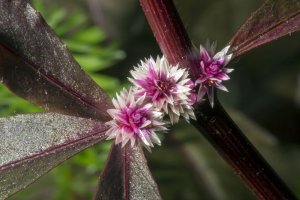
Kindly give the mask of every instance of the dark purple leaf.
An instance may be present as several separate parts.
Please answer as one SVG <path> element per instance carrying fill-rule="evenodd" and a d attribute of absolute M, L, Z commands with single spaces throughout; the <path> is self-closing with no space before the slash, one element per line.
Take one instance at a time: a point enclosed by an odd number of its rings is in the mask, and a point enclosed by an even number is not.
<path fill-rule="evenodd" d="M 99 185 L 97 193 L 95 197 L 96 200 L 110 200 L 114 199 L 135 200 L 141 199 L 146 200 L 160 200 L 161 198 L 156 184 L 148 168 L 146 159 L 140 146 L 131 148 L 128 144 L 123 149 L 118 145 L 113 145 L 107 164 L 101 176 Z"/>
<path fill-rule="evenodd" d="M 0 199 L 3 199 L 25 187 L 56 166 L 73 155 L 86 148 L 97 143 L 105 138 L 105 131 L 107 128 L 103 123 L 89 119 L 81 118 L 71 116 L 49 113 L 40 113 L 32 115 L 21 115 L 5 118 L 0 118 Z"/>
<path fill-rule="evenodd" d="M 230 43 L 234 56 L 238 56 L 247 52 L 254 48 L 263 44 L 279 38 L 280 37 L 287 35 L 300 30 L 300 0 L 266 0 L 263 4 L 257 11 L 252 14 L 248 20 L 244 23 L 236 34 L 233 38 Z"/>
<path fill-rule="evenodd" d="M 109 98 L 98 86 L 80 67 L 68 51 L 65 44 L 59 39 L 45 22 L 39 13 L 32 8 L 25 0 L 2 0 L 0 3 L 0 76 L 5 84 L 16 94 L 28 100 L 41 106 L 47 110 L 52 111 L 79 116 L 105 120 L 109 119 L 106 111 L 111 105 Z"/>

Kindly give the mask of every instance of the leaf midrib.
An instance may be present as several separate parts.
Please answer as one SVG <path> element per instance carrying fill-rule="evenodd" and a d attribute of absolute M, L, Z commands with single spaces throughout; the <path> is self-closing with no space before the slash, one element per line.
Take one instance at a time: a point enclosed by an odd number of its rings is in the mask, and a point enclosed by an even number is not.
<path fill-rule="evenodd" d="M 293 18 L 300 14 L 300 11 L 299 11 L 294 14 L 288 17 L 287 17 L 283 20 L 282 20 L 276 24 L 270 27 L 262 32 L 258 34 L 257 34 L 248 40 L 247 40 L 239 45 L 238 45 L 236 49 L 240 49 L 240 50 L 245 48 L 246 47 L 259 37 L 261 35 L 263 35 L 278 27 L 282 24 L 285 23 L 286 20 Z"/>
<path fill-rule="evenodd" d="M 25 58 L 16 53 L 13 49 L 8 47 L 7 45 L 2 42 L 0 42 L 0 46 L 1 46 L 8 51 L 18 58 L 28 66 L 35 72 L 38 73 L 44 78 L 55 86 L 55 87 L 60 88 L 60 89 L 68 94 L 78 100 L 82 103 L 91 107 L 101 112 L 102 112 L 95 104 L 87 100 L 83 97 L 80 94 L 64 84 L 57 79 L 56 79 L 48 73 L 46 74 L 44 69 L 40 70 L 39 69 L 36 65 Z"/>
<path fill-rule="evenodd" d="M 87 136 L 79 138 L 79 139 L 64 143 L 51 147 L 50 147 L 44 151 L 35 154 L 30 156 L 27 156 L 21 159 L 14 161 L 8 163 L 1 166 L 0 167 L 0 171 L 1 171 L 5 170 L 13 165 L 16 166 L 18 166 L 28 160 L 32 160 L 43 156 L 43 154 L 45 154 L 49 155 L 60 150 L 64 149 L 69 146 L 71 146 L 74 144 L 79 143 L 82 141 L 87 141 L 92 139 L 90 138 L 96 137 L 96 138 L 100 137 L 100 140 L 103 140 L 106 136 L 107 135 L 103 134 L 108 128 L 105 129 L 100 131 L 94 130 L 92 130 L 85 133 L 93 132 L 95 133 L 92 133 Z M 102 135 L 99 134 L 103 133 L 102 134 Z M 93 141 L 95 140 L 94 138 Z M 89 144 L 88 147 L 90 146 Z"/>

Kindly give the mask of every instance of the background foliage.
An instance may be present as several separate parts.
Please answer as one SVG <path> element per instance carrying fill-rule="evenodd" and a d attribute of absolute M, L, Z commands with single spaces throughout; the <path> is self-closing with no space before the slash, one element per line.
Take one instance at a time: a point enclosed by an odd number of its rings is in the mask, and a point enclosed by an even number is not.
<path fill-rule="evenodd" d="M 231 93 L 220 93 L 221 100 L 232 117 L 296 194 L 300 197 L 300 161 L 299 157 L 300 151 L 299 145 L 300 139 L 300 79 L 299 75 L 300 59 L 300 34 L 297 33 L 257 49 L 231 65 L 236 69 L 232 75 L 232 80 L 226 83 Z M 126 78 L 129 74 L 129 69 L 141 59 L 150 55 L 154 56 L 160 53 L 146 22 L 137 0 L 124 0 L 48 1 L 33 0 L 36 9 L 40 11 L 48 23 L 62 39 L 80 64 L 102 88 L 112 95 L 126 84 Z M 163 199 L 216 199 L 225 200 L 254 199 L 254 198 L 205 140 L 191 127 L 184 123 L 178 125 L 171 133 L 167 134 L 162 147 L 155 148 L 152 154 L 147 154 L 151 170 L 158 183 Z M 82 152 L 48 174 L 29 188 L 20 192 L 10 199 L 91 199 L 100 171 L 103 167 L 111 142 L 107 142 Z M 205 43 L 206 39 L 217 40 L 219 48 L 223 47 L 246 18 L 262 2 L 258 0 L 243 2 L 234 0 L 218 1 L 190 0 L 186 1 L 176 0 L 177 6 L 191 37 L 196 45 Z M 38 112 L 43 110 L 17 97 L 1 86 L 0 91 L 0 112 L 1 116 L 20 113 Z"/>

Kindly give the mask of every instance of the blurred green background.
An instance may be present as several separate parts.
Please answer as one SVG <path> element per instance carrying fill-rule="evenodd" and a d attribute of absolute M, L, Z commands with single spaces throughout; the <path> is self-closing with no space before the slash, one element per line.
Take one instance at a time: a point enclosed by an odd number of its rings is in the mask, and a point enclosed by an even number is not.
<path fill-rule="evenodd" d="M 219 96 L 226 109 L 234 120 L 295 193 L 300 198 L 300 61 L 300 34 L 296 33 L 289 36 L 259 48 L 233 61 L 230 67 L 237 69 L 231 74 L 231 80 L 225 84 L 231 93 L 220 92 Z M 34 7 L 39 10 L 47 22 L 67 45 L 69 49 L 86 72 L 106 91 L 112 96 L 123 87 L 128 85 L 127 78 L 131 67 L 146 57 L 161 54 L 149 28 L 137 0 L 32 0 Z M 248 200 L 255 199 L 242 183 L 207 142 L 196 130 L 186 123 L 180 123 L 164 136 L 163 145 L 154 149 L 152 153 L 145 152 L 152 172 L 164 199 L 169 200 Z M 24 190 L 9 199 L 14 200 L 37 200 L 41 199 L 62 200 L 79 200 L 92 199 L 101 169 L 103 169 L 111 143 L 104 142 L 79 154 L 65 162 L 25 190 Z M 256 0 L 247 1 L 229 0 L 221 1 L 213 0 L 209 1 L 199 0 L 176 0 L 175 2 L 190 36 L 197 48 L 201 44 L 205 44 L 206 40 L 217 41 L 220 50 L 228 42 L 238 28 L 259 5 L 262 1 Z M 5 87 L 0 86 L 0 115 L 4 116 L 21 113 L 38 112 L 42 110 L 10 93 Z"/>

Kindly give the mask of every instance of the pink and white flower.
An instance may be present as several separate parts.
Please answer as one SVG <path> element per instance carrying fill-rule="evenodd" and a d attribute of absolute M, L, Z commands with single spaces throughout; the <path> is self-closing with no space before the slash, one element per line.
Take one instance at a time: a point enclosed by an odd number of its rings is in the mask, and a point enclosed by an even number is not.
<path fill-rule="evenodd" d="M 214 105 L 214 87 L 215 87 L 224 91 L 228 91 L 226 87 L 221 83 L 231 78 L 227 75 L 233 71 L 233 69 L 225 68 L 225 67 L 229 62 L 233 54 L 227 54 L 230 47 L 231 46 L 227 46 L 222 50 L 215 55 L 215 46 L 214 44 L 206 50 L 203 46 L 200 46 L 200 68 L 201 72 L 198 78 L 196 79 L 195 84 L 199 86 L 199 90 L 197 96 L 197 101 L 202 100 L 205 94 L 207 94 L 212 108 Z"/>
<path fill-rule="evenodd" d="M 165 57 L 157 57 L 156 61 L 153 58 L 147 59 L 143 62 L 143 61 L 136 67 L 131 72 L 132 78 L 128 78 L 134 85 L 137 89 L 136 95 L 141 96 L 146 95 L 146 99 L 150 102 L 157 108 L 169 116 L 170 120 L 172 124 L 178 121 L 180 116 L 184 117 L 187 121 L 191 118 L 195 118 L 192 105 L 195 103 L 196 98 L 193 92 L 194 86 L 193 82 L 188 78 L 189 75 L 187 70 L 169 64 Z"/>
<path fill-rule="evenodd" d="M 161 144 L 160 140 L 156 134 L 157 131 L 167 131 L 166 124 L 162 119 L 164 114 L 155 109 L 150 103 L 145 103 L 145 99 L 146 95 L 138 97 L 135 94 L 133 88 L 130 88 L 128 92 L 125 88 L 118 96 L 118 93 L 112 101 L 115 108 L 107 110 L 107 111 L 112 118 L 113 119 L 105 124 L 110 126 L 109 130 L 106 133 L 107 139 L 111 139 L 115 138 L 115 143 L 117 144 L 121 143 L 123 147 L 129 140 L 132 146 L 139 142 L 143 145 L 149 150 L 149 147 L 153 147 L 153 143 L 160 145 Z"/>

